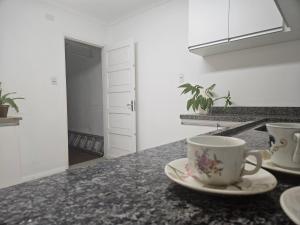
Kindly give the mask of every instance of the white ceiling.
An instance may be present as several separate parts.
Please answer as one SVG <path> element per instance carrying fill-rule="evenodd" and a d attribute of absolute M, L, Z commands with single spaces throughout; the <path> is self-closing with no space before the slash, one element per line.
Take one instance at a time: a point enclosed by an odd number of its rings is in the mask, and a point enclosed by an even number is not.
<path fill-rule="evenodd" d="M 168 1 L 169 0 L 51 0 L 50 2 L 62 7 L 76 11 L 84 14 L 88 14 L 88 15 L 104 22 L 105 23 L 112 23 L 145 10 L 149 8 L 154 7 L 158 5 Z"/>

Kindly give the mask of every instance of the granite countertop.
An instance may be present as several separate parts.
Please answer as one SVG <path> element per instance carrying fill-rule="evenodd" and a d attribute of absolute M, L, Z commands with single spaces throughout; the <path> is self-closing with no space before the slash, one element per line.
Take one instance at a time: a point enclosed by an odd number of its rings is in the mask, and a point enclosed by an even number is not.
<path fill-rule="evenodd" d="M 300 122 L 300 107 L 234 107 L 228 108 L 225 112 L 223 107 L 213 107 L 211 111 L 207 114 L 201 114 L 197 113 L 189 114 L 181 114 L 179 119 L 183 120 L 198 121 L 196 120 L 205 121 L 214 121 L 218 122 L 222 121 L 239 122 L 234 125 L 226 126 L 221 130 L 213 131 L 208 134 L 215 135 L 219 134 L 226 136 L 232 136 L 257 125 L 268 122 Z"/>
<path fill-rule="evenodd" d="M 272 192 L 250 197 L 226 197 L 209 195 L 191 190 L 176 184 L 168 179 L 164 173 L 164 166 L 169 162 L 179 158 L 186 157 L 186 144 L 184 140 L 172 143 L 116 159 L 104 160 L 93 166 L 68 170 L 63 173 L 0 190 L 0 224 L 30 224 L 34 225 L 53 224 L 109 224 L 113 225 L 122 224 L 168 224 L 172 225 L 203 224 L 269 224 L 287 225 L 293 224 L 281 209 L 279 202 L 280 194 L 285 190 L 296 185 L 300 185 L 300 179 L 294 176 L 290 176 L 274 173 L 278 180 L 278 185 Z M 246 140 L 250 149 L 266 149 L 268 145 L 268 134 L 255 129 L 265 124 L 265 120 L 259 121 L 246 123 L 243 128 L 236 127 L 218 131 L 212 134 L 235 136 Z"/>
<path fill-rule="evenodd" d="M 5 126 L 17 126 L 19 125 L 19 121 L 23 119 L 20 117 L 8 117 L 4 118 L 0 117 L 0 127 Z"/>

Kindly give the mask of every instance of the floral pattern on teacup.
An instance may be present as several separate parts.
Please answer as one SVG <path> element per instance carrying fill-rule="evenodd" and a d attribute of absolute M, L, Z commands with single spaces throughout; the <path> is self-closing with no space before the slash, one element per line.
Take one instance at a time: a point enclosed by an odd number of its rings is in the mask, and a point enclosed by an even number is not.
<path fill-rule="evenodd" d="M 220 165 L 224 163 L 222 161 L 218 160 L 216 154 L 213 155 L 213 159 L 210 158 L 208 152 L 207 154 L 207 150 L 202 151 L 204 152 L 197 152 L 195 153 L 196 159 L 196 166 L 199 172 L 207 175 L 207 177 L 211 177 L 211 176 L 216 174 L 220 176 L 221 176 L 223 168 Z"/>
<path fill-rule="evenodd" d="M 273 154 L 278 151 L 281 149 L 279 148 L 283 148 L 287 146 L 288 145 L 288 141 L 284 138 L 281 138 L 279 144 L 276 145 L 276 143 L 275 145 L 276 141 L 274 137 L 275 136 L 270 135 L 269 138 L 270 142 L 269 140 L 270 148 L 270 153 Z"/>

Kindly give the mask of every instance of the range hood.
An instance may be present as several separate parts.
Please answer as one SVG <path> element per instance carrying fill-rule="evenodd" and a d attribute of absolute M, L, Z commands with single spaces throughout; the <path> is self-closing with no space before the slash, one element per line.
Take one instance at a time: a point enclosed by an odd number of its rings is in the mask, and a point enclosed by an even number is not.
<path fill-rule="evenodd" d="M 291 31 L 295 31 L 300 30 L 300 0 L 274 0 L 283 18 L 285 23 L 291 30 Z"/>

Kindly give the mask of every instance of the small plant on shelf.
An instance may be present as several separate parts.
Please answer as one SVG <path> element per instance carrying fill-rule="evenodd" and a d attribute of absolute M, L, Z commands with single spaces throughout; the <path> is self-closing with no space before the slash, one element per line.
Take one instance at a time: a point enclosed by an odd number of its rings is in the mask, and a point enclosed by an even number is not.
<path fill-rule="evenodd" d="M 0 117 L 7 117 L 7 115 L 9 107 L 11 107 L 15 109 L 17 113 L 18 111 L 19 113 L 19 109 L 16 103 L 15 104 L 15 100 L 21 99 L 25 99 L 24 98 L 18 97 L 8 97 L 15 94 L 16 94 L 16 92 L 12 92 L 4 94 L 2 92 L 1 81 L 0 83 Z"/>
<path fill-rule="evenodd" d="M 219 97 L 214 93 L 214 88 L 216 87 L 216 83 L 212 85 L 207 88 L 205 88 L 199 85 L 193 85 L 189 83 L 187 83 L 180 86 L 178 87 L 182 89 L 183 89 L 182 94 L 186 94 L 190 93 L 192 96 L 187 102 L 187 110 L 190 110 L 191 107 L 195 113 L 198 110 L 206 112 L 206 113 L 212 108 L 216 101 L 223 100 L 221 99 L 225 100 L 224 107 L 225 108 L 229 107 L 232 104 L 230 92 L 229 90 L 227 96 Z"/>

